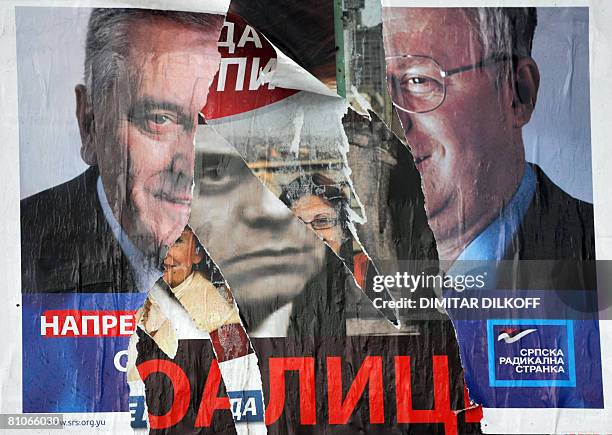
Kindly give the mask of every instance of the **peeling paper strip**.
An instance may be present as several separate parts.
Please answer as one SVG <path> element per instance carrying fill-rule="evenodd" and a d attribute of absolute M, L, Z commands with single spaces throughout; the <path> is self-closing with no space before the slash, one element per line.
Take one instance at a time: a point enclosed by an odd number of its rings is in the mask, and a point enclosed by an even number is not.
<path fill-rule="evenodd" d="M 232 414 L 236 423 L 236 434 L 267 434 L 267 429 L 264 421 L 265 407 L 263 396 L 263 387 L 259 370 L 257 357 L 254 352 L 247 355 L 220 362 L 219 366 L 230 400 Z"/>
<path fill-rule="evenodd" d="M 352 192 L 351 198 L 355 200 L 360 215 L 352 209 L 347 210 L 347 225 L 352 238 L 361 245 L 353 222 L 363 223 L 364 212 L 358 197 L 354 193 L 346 156 L 349 147 L 342 123 L 342 118 L 348 109 L 348 103 L 344 100 L 338 100 L 307 92 L 301 92 L 270 105 L 238 115 L 210 121 L 209 123 L 224 139 L 236 147 L 247 164 L 258 165 L 265 173 L 268 163 L 265 156 L 269 154 L 286 155 L 284 162 L 274 162 L 270 166 L 279 163 L 279 170 L 274 172 L 277 182 L 268 183 L 264 180 L 265 186 L 277 195 L 281 195 L 284 186 L 288 185 L 293 177 L 308 171 L 325 172 L 324 168 L 316 170 L 301 168 L 309 165 L 308 158 L 300 155 L 320 156 L 314 159 L 315 164 L 319 160 L 324 165 L 323 161 L 328 161 L 329 169 L 333 168 L 337 180 L 346 184 Z M 363 288 L 370 299 L 393 300 L 392 295 L 388 291 L 381 294 L 372 293 L 371 289 Z M 397 326 L 398 313 L 396 309 L 383 308 L 381 312 Z M 286 170 L 282 169 L 281 163 L 287 166 Z M 347 266 L 352 274 L 352 267 Z"/>
<path fill-rule="evenodd" d="M 154 296 L 167 318 L 171 320 L 171 324 L 176 331 L 177 340 L 194 339 L 211 339 L 208 333 L 197 328 L 189 314 L 179 302 L 169 294 L 168 290 L 157 283 L 150 292 L 150 295 Z M 173 358 L 175 355 L 168 355 Z"/>
<path fill-rule="evenodd" d="M 277 55 L 276 69 L 265 75 L 266 81 L 276 86 L 289 89 L 293 89 L 305 91 L 326 96 L 340 98 L 335 91 L 331 90 L 324 84 L 286 55 L 280 50 L 272 44 L 275 50 Z"/>
<path fill-rule="evenodd" d="M 223 282 L 223 295 L 207 276 L 212 274 L 218 269 L 214 263 L 209 262 L 210 257 L 207 251 L 201 252 L 202 247 L 191 229 L 186 227 L 181 237 L 181 243 L 169 248 L 166 260 L 168 261 L 167 278 L 171 283 L 175 272 L 182 281 L 173 287 L 169 287 L 171 292 L 191 318 L 191 322 L 200 332 L 209 334 L 227 392 L 238 434 L 266 434 L 267 430 L 264 422 L 265 408 L 260 370 L 249 338 L 238 314 L 238 308 L 227 284 Z M 174 272 L 173 264 L 182 265 L 181 261 L 199 260 L 197 264 L 208 270 L 193 269 L 190 275 L 182 279 L 182 271 Z"/>

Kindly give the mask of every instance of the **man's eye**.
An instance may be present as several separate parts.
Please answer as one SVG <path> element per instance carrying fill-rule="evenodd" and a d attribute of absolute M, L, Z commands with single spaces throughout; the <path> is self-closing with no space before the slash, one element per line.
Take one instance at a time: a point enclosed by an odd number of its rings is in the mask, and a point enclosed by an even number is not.
<path fill-rule="evenodd" d="M 402 87 L 405 91 L 416 94 L 422 94 L 434 92 L 438 90 L 441 86 L 441 83 L 434 79 L 430 77 L 424 76 L 407 76 L 402 79 Z"/>
<path fill-rule="evenodd" d="M 153 114 L 149 119 L 149 121 L 154 123 L 158 125 L 162 125 L 167 123 L 170 122 L 170 118 L 166 115 L 158 114 Z"/>
<path fill-rule="evenodd" d="M 176 116 L 166 113 L 151 113 L 147 114 L 145 118 L 148 124 L 156 126 L 163 126 L 168 125 L 172 123 L 176 123 Z"/>
<path fill-rule="evenodd" d="M 203 168 L 202 173 L 202 177 L 212 181 L 218 181 L 222 180 L 225 176 L 225 171 L 221 168 L 217 166 L 212 166 L 214 167 L 209 167 Z"/>
<path fill-rule="evenodd" d="M 150 134 L 158 135 L 163 134 L 170 134 L 174 132 L 178 126 L 178 120 L 176 114 L 165 112 L 144 112 L 146 113 L 136 114 L 131 117 L 130 120 L 137 125 L 144 131 Z"/>
<path fill-rule="evenodd" d="M 218 194 L 234 189 L 239 182 L 238 177 L 231 175 L 226 168 L 218 166 L 213 167 L 208 167 L 202 168 L 202 170 L 199 181 L 199 190 L 200 194 Z"/>

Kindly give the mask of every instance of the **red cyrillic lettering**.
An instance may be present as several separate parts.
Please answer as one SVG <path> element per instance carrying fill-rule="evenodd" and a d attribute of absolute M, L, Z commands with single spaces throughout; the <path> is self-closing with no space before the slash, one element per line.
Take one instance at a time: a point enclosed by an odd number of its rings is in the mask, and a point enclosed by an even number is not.
<path fill-rule="evenodd" d="M 368 390 L 370 417 L 370 424 L 379 424 L 384 423 L 384 406 L 383 391 L 382 356 L 367 356 L 364 360 L 343 402 L 342 397 L 342 369 L 340 357 L 327 357 L 329 424 L 346 424 L 354 410 L 359 398 L 362 396 L 367 383 L 369 388 Z"/>
<path fill-rule="evenodd" d="M 310 357 L 292 357 L 288 358 L 269 358 L 270 400 L 266 409 L 265 418 L 266 425 L 270 425 L 279 419 L 283 411 L 285 402 L 285 371 L 291 370 L 298 371 L 299 379 L 300 415 L 300 423 L 303 425 L 312 425 L 316 424 L 315 372 L 314 358 Z"/>
<path fill-rule="evenodd" d="M 190 398 L 190 386 L 189 381 L 183 370 L 176 364 L 169 361 L 156 359 L 144 362 L 137 366 L 138 371 L 143 381 L 144 382 L 149 375 L 153 373 L 162 373 L 166 375 L 172 383 L 173 389 L 173 401 L 170 410 L 165 414 L 160 416 L 154 415 L 149 412 L 149 421 L 151 429 L 164 429 L 173 426 L 183 419 L 188 409 Z"/>
<path fill-rule="evenodd" d="M 195 427 L 209 427 L 211 424 L 214 411 L 220 409 L 230 409 L 230 402 L 228 396 L 219 397 L 217 396 L 221 380 L 221 374 L 217 360 L 213 360 L 207 377 L 197 417 L 195 423 Z"/>
<path fill-rule="evenodd" d="M 440 423 L 444 424 L 446 434 L 457 434 L 457 417 L 450 407 L 450 388 L 449 381 L 448 360 L 447 356 L 433 356 L 434 410 L 414 410 L 412 406 L 411 373 L 409 356 L 395 356 L 395 363 L 396 394 L 397 412 L 397 423 Z"/>

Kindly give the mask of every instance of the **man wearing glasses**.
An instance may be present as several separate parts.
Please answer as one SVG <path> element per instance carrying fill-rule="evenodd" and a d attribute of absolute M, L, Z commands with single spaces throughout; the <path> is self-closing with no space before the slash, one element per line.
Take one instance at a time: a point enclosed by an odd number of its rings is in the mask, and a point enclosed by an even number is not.
<path fill-rule="evenodd" d="M 537 310 L 508 306 L 503 309 L 446 310 L 452 320 L 463 362 L 464 374 L 471 398 L 486 407 L 591 407 L 601 403 L 598 326 L 596 313 L 597 297 L 596 288 L 593 264 L 584 260 L 595 260 L 593 210 L 591 205 L 573 198 L 551 182 L 537 165 L 526 163 L 522 132 L 535 109 L 540 78 L 537 64 L 530 54 L 537 20 L 535 8 L 384 8 L 383 21 L 388 87 L 421 178 L 429 224 L 435 237 L 442 270 L 448 275 L 484 273 L 487 289 L 498 289 L 488 295 L 538 295 L 542 304 Z M 496 355 L 519 355 L 519 348 L 567 346 L 566 353 L 572 357 L 569 345 L 593 357 L 584 365 L 575 367 L 576 377 L 546 374 L 526 375 L 518 370 L 503 372 Z M 496 336 L 490 321 L 509 316 L 517 322 L 504 324 L 508 331 L 531 327 L 531 333 L 514 346 Z M 564 325 L 558 329 L 546 326 L 533 319 L 554 319 Z M 441 291 L 443 298 L 458 296 L 454 290 Z M 563 383 L 574 388 L 555 388 Z M 566 374 L 575 369 L 566 366 Z M 541 290 L 563 290 L 548 293 Z"/>
<path fill-rule="evenodd" d="M 384 38 L 388 87 L 416 165 L 421 175 L 429 223 L 435 235 L 440 260 L 568 259 L 577 260 L 594 259 L 593 206 L 570 196 L 553 184 L 537 165 L 526 163 L 521 129 L 528 123 L 535 108 L 540 78 L 537 64 L 531 56 L 532 41 L 537 22 L 536 8 L 383 8 Z"/>

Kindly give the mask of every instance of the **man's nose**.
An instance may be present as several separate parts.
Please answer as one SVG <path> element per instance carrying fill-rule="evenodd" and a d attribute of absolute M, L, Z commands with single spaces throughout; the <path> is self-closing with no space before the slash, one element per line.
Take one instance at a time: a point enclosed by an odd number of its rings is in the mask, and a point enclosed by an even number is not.
<path fill-rule="evenodd" d="M 247 197 L 241 211 L 241 217 L 243 221 L 252 228 L 261 229 L 273 229 L 282 231 L 283 227 L 290 224 L 293 220 L 297 219 L 291 211 L 279 199 L 257 180 L 259 184 L 249 196 Z"/>
<path fill-rule="evenodd" d="M 403 111 L 395 109 L 400 121 L 405 134 L 408 135 L 412 129 L 413 127 L 413 121 L 412 117 L 413 115 Z"/>
<path fill-rule="evenodd" d="M 177 136 L 172 152 L 171 171 L 175 175 L 186 177 L 193 181 L 195 165 L 195 133 L 185 133 Z"/>

